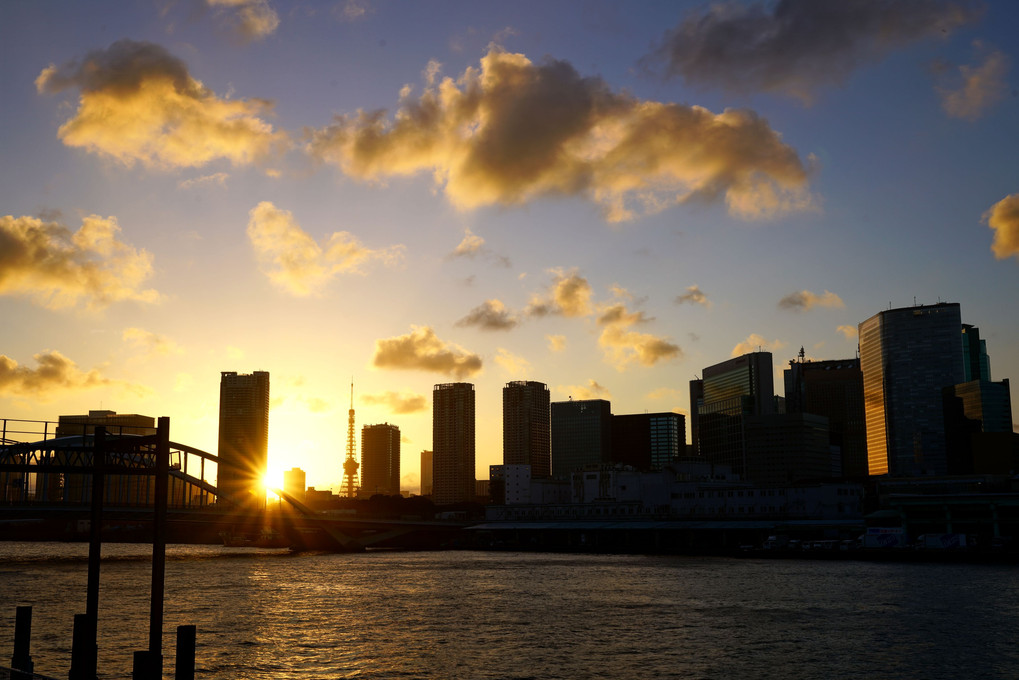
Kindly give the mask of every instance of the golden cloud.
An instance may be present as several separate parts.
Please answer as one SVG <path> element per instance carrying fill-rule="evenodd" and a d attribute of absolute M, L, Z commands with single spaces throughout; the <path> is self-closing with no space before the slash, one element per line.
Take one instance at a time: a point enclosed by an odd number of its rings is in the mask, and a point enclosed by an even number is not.
<path fill-rule="evenodd" d="M 560 352 L 565 350 L 566 346 L 566 337 L 562 335 L 545 335 L 546 339 L 548 342 L 548 347 L 551 352 Z"/>
<path fill-rule="evenodd" d="M 217 159 L 227 159 L 237 166 L 265 160 L 288 144 L 286 133 L 277 132 L 260 117 L 271 111 L 272 105 L 264 100 L 221 99 L 189 75 L 186 65 L 160 46 L 152 43 L 120 40 L 104 50 L 91 51 L 82 60 L 45 68 L 35 81 L 38 92 L 53 93 L 72 88 L 80 89 L 78 110 L 59 128 L 58 135 L 64 144 L 109 156 L 129 166 L 138 160 L 147 166 L 170 168 L 202 166 Z"/>
<path fill-rule="evenodd" d="M 469 228 L 467 228 L 463 239 L 453 252 L 453 255 L 459 257 L 464 256 L 469 257 L 473 257 L 482 251 L 485 242 L 483 238 L 474 234 Z"/>
<path fill-rule="evenodd" d="M 152 274 L 152 254 L 116 240 L 120 229 L 114 217 L 103 218 L 95 214 L 84 218 L 80 229 L 73 233 L 60 224 L 26 216 L 0 216 L 0 294 L 17 294 L 30 296 L 43 306 L 54 309 L 72 306 L 83 300 L 89 308 L 102 308 L 113 302 L 132 300 L 150 303 L 158 301 L 160 295 L 154 290 L 140 287 Z"/>
<path fill-rule="evenodd" d="M 428 399 L 424 396 L 412 393 L 399 393 L 392 391 L 387 391 L 382 393 L 363 395 L 360 399 L 364 404 L 384 406 L 391 412 L 395 414 L 411 414 L 425 411 L 428 406 Z"/>
<path fill-rule="evenodd" d="M 768 341 L 762 336 L 758 334 L 750 334 L 747 339 L 736 345 L 732 351 L 731 357 L 737 357 L 746 354 L 759 351 L 766 351 L 773 352 L 786 346 L 786 343 L 779 340 Z"/>
<path fill-rule="evenodd" d="M 264 38 L 273 33 L 279 25 L 279 17 L 266 0 L 207 0 L 208 4 L 234 31 L 245 42 Z"/>
<path fill-rule="evenodd" d="M 703 291 L 696 285 L 687 287 L 686 292 L 676 297 L 675 302 L 679 304 L 689 303 L 696 304 L 706 307 L 711 307 L 711 302 Z"/>
<path fill-rule="evenodd" d="M 137 327 L 125 328 L 122 334 L 122 339 L 133 346 L 142 349 L 149 355 L 158 356 L 183 353 L 183 349 L 173 341 L 166 337 Z"/>
<path fill-rule="evenodd" d="M 1019 260 L 1019 192 L 1008 196 L 995 204 L 985 213 L 984 218 L 988 225 L 994 232 L 992 250 L 997 259 L 1004 259 L 1014 255 Z"/>
<path fill-rule="evenodd" d="M 501 367 L 508 375 L 523 377 L 531 370 L 531 364 L 524 358 L 513 354 L 507 350 L 501 347 L 497 349 L 497 355 L 494 359 L 495 363 Z"/>
<path fill-rule="evenodd" d="M 299 226 L 289 211 L 279 209 L 271 202 L 263 201 L 250 211 L 247 233 L 263 271 L 276 285 L 295 295 L 304 296 L 317 292 L 339 273 L 361 273 L 362 266 L 373 260 L 378 260 L 391 265 L 402 258 L 403 246 L 397 246 L 376 250 L 366 248 L 349 232 L 335 232 L 321 246 Z"/>
<path fill-rule="evenodd" d="M 464 317 L 457 321 L 455 325 L 462 327 L 476 326 L 483 330 L 510 330 L 518 325 L 519 321 L 510 312 L 500 300 L 491 298 L 472 310 Z"/>
<path fill-rule="evenodd" d="M 823 294 L 819 295 L 807 290 L 792 293 L 782 298 L 777 305 L 781 308 L 799 311 L 805 311 L 815 307 L 843 308 L 844 304 L 839 296 L 829 291 L 825 290 Z"/>
<path fill-rule="evenodd" d="M 552 314 L 557 314 L 568 317 L 588 316 L 592 311 L 590 302 L 592 291 L 589 283 L 574 270 L 567 273 L 560 269 L 549 270 L 555 278 L 547 294 L 534 296 L 528 306 L 526 312 L 529 316 L 540 317 Z"/>
<path fill-rule="evenodd" d="M 998 50 L 990 50 L 978 41 L 974 43 L 975 50 L 982 55 L 983 61 L 976 66 L 960 65 L 953 83 L 950 78 L 944 78 L 946 84 L 937 86 L 936 90 L 941 98 L 943 110 L 951 117 L 973 121 L 979 118 L 989 107 L 1003 99 L 1008 91 L 1007 75 L 1010 68 L 1010 61 L 1007 55 Z"/>
<path fill-rule="evenodd" d="M 58 392 L 82 390 L 123 384 L 105 377 L 96 369 L 85 372 L 78 368 L 75 362 L 69 359 L 57 351 L 46 351 L 33 355 L 38 367 L 34 369 L 19 365 L 16 361 L 5 355 L 0 355 L 0 393 L 43 399 L 48 399 Z"/>
<path fill-rule="evenodd" d="M 611 395 L 608 389 L 593 379 L 589 379 L 587 385 L 557 386 L 557 392 L 567 394 L 571 400 L 574 397 L 579 400 L 602 399 L 611 399 Z"/>
<path fill-rule="evenodd" d="M 841 334 L 848 340 L 852 340 L 858 336 L 858 331 L 857 327 L 850 325 L 839 325 L 836 330 Z"/>
<path fill-rule="evenodd" d="M 681 356 L 680 348 L 663 338 L 631 330 L 633 326 L 650 321 L 642 312 L 629 312 L 623 304 L 617 303 L 603 308 L 597 322 L 603 329 L 599 339 L 599 344 L 605 351 L 606 360 L 621 371 L 634 360 L 645 366 L 651 366 L 660 361 L 671 359 Z"/>
<path fill-rule="evenodd" d="M 409 334 L 376 341 L 375 355 L 372 362 L 375 367 L 385 369 L 410 370 L 419 370 L 449 375 L 459 379 L 479 373 L 482 368 L 482 361 L 480 357 L 458 346 L 444 342 L 438 338 L 432 328 L 426 326 L 420 327 L 414 326 Z"/>
<path fill-rule="evenodd" d="M 980 16 L 980 4 L 966 0 L 898 0 L 894 2 L 863 0 L 852 2 L 819 2 L 808 0 L 781 0 L 770 3 L 714 3 L 687 14 L 675 28 L 668 31 L 662 45 L 641 61 L 647 66 L 662 63 L 668 76 L 679 76 L 690 85 L 719 86 L 734 92 L 770 91 L 789 95 L 810 104 L 815 90 L 825 84 L 842 84 L 861 63 L 877 61 L 896 48 L 929 37 L 940 37 Z"/>
<path fill-rule="evenodd" d="M 398 110 L 391 119 L 381 110 L 336 117 L 330 126 L 309 131 L 308 151 L 319 160 L 336 165 L 351 176 L 372 181 L 430 171 L 451 202 L 460 209 L 525 203 L 546 195 L 584 195 L 598 204 L 609 222 L 628 220 L 687 201 L 724 199 L 733 215 L 754 220 L 814 206 L 807 189 L 808 171 L 793 149 L 752 110 L 727 110 L 717 115 L 701 107 L 640 100 L 626 94 L 613 92 L 600 77 L 581 77 L 569 62 L 550 59 L 536 65 L 522 54 L 511 54 L 492 47 L 477 68 L 469 68 L 457 79 L 436 77 L 430 69 L 422 94 L 415 98 L 409 85 L 402 90 Z"/>

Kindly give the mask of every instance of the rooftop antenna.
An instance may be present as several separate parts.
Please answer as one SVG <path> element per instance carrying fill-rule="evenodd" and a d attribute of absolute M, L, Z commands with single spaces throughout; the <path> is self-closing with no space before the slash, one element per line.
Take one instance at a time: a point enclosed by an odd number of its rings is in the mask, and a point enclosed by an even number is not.
<path fill-rule="evenodd" d="M 355 452 L 356 448 L 355 441 L 355 411 L 353 405 L 353 378 L 351 379 L 350 404 L 348 423 L 348 432 L 346 457 L 343 463 L 344 479 L 341 491 L 341 495 L 347 498 L 355 498 L 358 488 L 358 474 L 359 464 L 356 459 Z"/>
<path fill-rule="evenodd" d="M 804 363 L 805 357 L 805 351 L 803 346 L 802 345 L 798 353 L 799 364 L 800 363 Z"/>

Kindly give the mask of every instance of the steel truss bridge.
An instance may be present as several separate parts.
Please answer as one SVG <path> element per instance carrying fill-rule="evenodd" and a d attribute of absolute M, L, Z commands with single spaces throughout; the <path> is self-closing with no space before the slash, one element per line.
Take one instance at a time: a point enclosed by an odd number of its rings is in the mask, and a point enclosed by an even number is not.
<path fill-rule="evenodd" d="M 318 514 L 282 490 L 272 490 L 282 501 L 267 510 L 262 502 L 242 507 L 218 501 L 217 487 L 210 481 L 218 468 L 218 456 L 168 439 L 168 418 L 163 442 L 155 429 L 109 427 L 113 431 L 97 433 L 94 427 L 78 425 L 80 434 L 57 436 L 57 422 L 0 419 L 0 539 L 30 539 L 44 535 L 54 540 L 89 540 L 95 475 L 97 461 L 101 472 L 102 539 L 108 541 L 148 541 L 152 532 L 153 508 L 162 501 L 167 513 L 166 539 L 171 542 L 228 544 L 355 552 L 371 548 L 429 548 L 456 547 L 466 522 L 366 519 Z M 159 498 L 158 468 L 165 470 L 165 501 Z"/>

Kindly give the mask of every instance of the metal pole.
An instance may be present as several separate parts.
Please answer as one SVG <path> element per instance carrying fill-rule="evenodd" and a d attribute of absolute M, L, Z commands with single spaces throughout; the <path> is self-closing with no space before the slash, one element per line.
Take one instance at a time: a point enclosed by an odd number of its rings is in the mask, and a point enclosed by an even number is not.
<path fill-rule="evenodd" d="M 10 676 L 16 680 L 23 678 L 29 678 L 35 668 L 30 653 L 32 606 L 17 606 L 16 611 L 16 616 L 14 646 L 14 651 L 10 667 L 16 671 Z M 21 671 L 26 674 L 17 673 Z"/>
<path fill-rule="evenodd" d="M 104 488 L 106 460 L 106 430 L 102 427 L 96 427 L 94 431 L 93 452 L 93 467 L 91 497 L 90 532 L 86 602 L 86 615 L 89 623 L 77 635 L 86 636 L 79 639 L 80 654 L 84 655 L 79 660 L 78 668 L 81 674 L 74 677 L 94 678 L 96 674 L 97 642 L 101 553 Z"/>
<path fill-rule="evenodd" d="M 162 677 L 162 631 L 164 599 L 165 563 L 165 551 L 167 528 L 167 505 L 169 458 L 169 435 L 170 419 L 164 416 L 158 419 L 157 441 L 155 456 L 156 473 L 155 478 L 155 498 L 153 528 L 153 548 L 149 643 L 149 660 L 156 679 Z"/>
<path fill-rule="evenodd" d="M 195 675 L 196 625 L 179 625 L 177 629 L 175 671 L 174 680 L 195 680 Z"/>

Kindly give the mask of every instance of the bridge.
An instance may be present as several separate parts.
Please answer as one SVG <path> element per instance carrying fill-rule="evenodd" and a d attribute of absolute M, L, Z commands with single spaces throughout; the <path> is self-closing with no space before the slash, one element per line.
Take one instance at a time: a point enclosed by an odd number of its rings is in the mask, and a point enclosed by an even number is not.
<path fill-rule="evenodd" d="M 140 428 L 113 428 L 114 432 L 98 432 L 83 426 L 78 434 L 66 435 L 54 422 L 4 419 L 0 421 L 0 540 L 91 540 L 96 470 L 101 471 L 101 540 L 116 542 L 150 541 L 158 493 L 165 492 L 166 541 L 178 543 L 216 543 L 357 553 L 371 548 L 412 549 L 455 547 L 465 522 L 375 519 L 319 514 L 281 489 L 270 490 L 282 500 L 277 504 L 254 503 L 243 507 L 220 500 L 213 479 L 219 463 L 217 455 L 168 439 L 160 444 L 154 427 L 151 435 Z M 166 467 L 165 486 L 157 481 L 160 463 Z"/>

